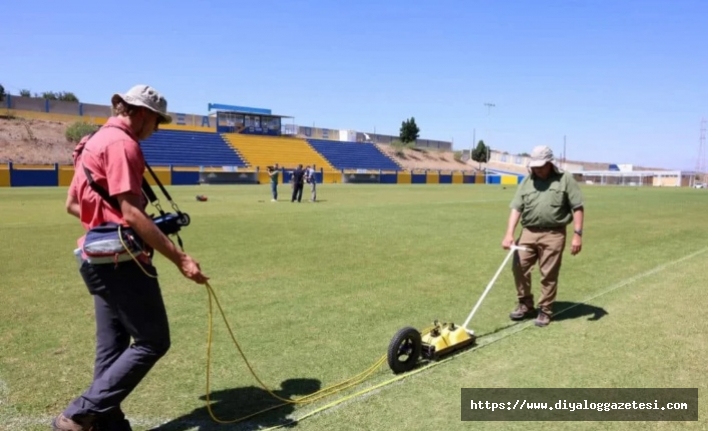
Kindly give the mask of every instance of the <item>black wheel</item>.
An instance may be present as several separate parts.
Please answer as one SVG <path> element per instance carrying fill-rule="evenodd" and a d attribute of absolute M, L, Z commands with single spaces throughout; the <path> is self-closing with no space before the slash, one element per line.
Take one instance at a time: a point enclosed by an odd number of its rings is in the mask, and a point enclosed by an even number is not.
<path fill-rule="evenodd" d="M 389 344 L 388 353 L 388 365 L 396 375 L 412 370 L 415 366 L 421 354 L 422 346 L 422 340 L 420 332 L 416 329 L 412 327 L 406 327 L 399 330 L 394 336 Z"/>
<path fill-rule="evenodd" d="M 188 226 L 190 224 L 191 220 L 188 214 L 186 213 L 182 213 L 179 219 L 179 224 L 184 227 L 184 226 Z"/>

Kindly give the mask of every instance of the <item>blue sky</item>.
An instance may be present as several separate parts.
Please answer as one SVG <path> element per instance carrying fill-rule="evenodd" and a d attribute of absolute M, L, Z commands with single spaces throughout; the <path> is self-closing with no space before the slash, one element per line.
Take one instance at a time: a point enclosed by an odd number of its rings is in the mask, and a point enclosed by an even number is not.
<path fill-rule="evenodd" d="M 275 113 L 295 116 L 295 124 L 396 135 L 404 118 L 415 117 L 423 138 L 453 140 L 455 149 L 470 148 L 474 135 L 494 148 L 520 153 L 540 144 L 550 145 L 559 156 L 566 136 L 568 159 L 694 170 L 698 153 L 701 119 L 708 114 L 708 2 L 704 0 L 606 0 L 446 1 L 359 0 L 355 2 L 314 0 L 244 2 L 231 0 L 124 2 L 24 0 L 4 4 L 0 32 L 0 83 L 9 91 L 73 91 L 83 102 L 107 104 L 111 94 L 141 82 L 152 85 L 167 96 L 170 111 L 206 114 L 208 102 L 267 108 Z M 489 111 L 483 104 L 495 103 Z"/>

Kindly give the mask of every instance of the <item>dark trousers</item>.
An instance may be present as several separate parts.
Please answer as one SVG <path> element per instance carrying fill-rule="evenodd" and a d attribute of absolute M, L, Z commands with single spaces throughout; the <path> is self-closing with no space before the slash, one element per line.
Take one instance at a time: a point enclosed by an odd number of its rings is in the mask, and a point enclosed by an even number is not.
<path fill-rule="evenodd" d="M 298 202 L 301 202 L 303 191 L 304 185 L 302 184 L 297 184 L 297 183 L 293 185 L 293 190 L 292 197 L 291 201 L 293 202 L 297 199 Z"/>
<path fill-rule="evenodd" d="M 167 316 L 158 280 L 147 276 L 135 262 L 130 261 L 118 264 L 93 265 L 83 262 L 80 272 L 86 285 L 94 300 L 96 324 L 96 350 L 93 382 L 85 392 L 74 400 L 63 413 L 68 417 L 91 415 L 119 420 L 124 416 L 120 408 L 121 403 L 134 389 L 170 347 L 170 334 Z M 154 277 L 158 274 L 152 265 L 142 264 L 143 268 Z M 131 336 L 134 342 L 130 344 Z"/>
<path fill-rule="evenodd" d="M 271 181 L 271 190 L 273 199 L 277 200 L 278 196 L 277 187 L 278 186 L 277 183 L 272 183 Z"/>

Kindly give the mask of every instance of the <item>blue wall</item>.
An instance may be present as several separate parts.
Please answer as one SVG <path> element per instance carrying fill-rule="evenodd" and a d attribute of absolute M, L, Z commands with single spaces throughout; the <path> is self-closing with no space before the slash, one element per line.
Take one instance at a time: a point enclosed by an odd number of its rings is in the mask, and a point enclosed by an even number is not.
<path fill-rule="evenodd" d="M 58 186 L 59 183 L 57 167 L 55 165 L 53 169 L 41 170 L 10 169 L 10 183 L 11 187 L 25 187 L 48 186 Z"/>
<path fill-rule="evenodd" d="M 397 184 L 397 174 L 393 173 L 395 174 L 381 174 L 380 177 L 380 182 L 383 184 Z"/>
<path fill-rule="evenodd" d="M 186 172 L 176 171 L 172 171 L 172 176 L 171 185 L 197 185 L 199 182 L 199 172 L 192 172 L 184 171 Z"/>
<path fill-rule="evenodd" d="M 412 174 L 411 177 L 411 183 L 414 184 L 426 184 L 426 180 L 427 176 L 426 174 Z"/>

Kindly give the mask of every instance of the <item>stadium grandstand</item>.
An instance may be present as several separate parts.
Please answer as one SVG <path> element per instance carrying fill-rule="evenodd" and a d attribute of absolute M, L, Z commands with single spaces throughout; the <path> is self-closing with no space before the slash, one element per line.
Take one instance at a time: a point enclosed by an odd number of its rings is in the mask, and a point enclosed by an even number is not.
<path fill-rule="evenodd" d="M 209 103 L 207 115 L 173 113 L 174 123 L 164 126 L 141 144 L 147 160 L 166 184 L 193 184 L 213 182 L 240 184 L 256 184 L 268 181 L 266 167 L 278 164 L 282 171 L 284 181 L 289 181 L 291 171 L 299 165 L 316 167 L 318 182 L 332 183 L 347 182 L 422 184 L 428 183 L 517 184 L 528 174 L 526 169 L 527 157 L 494 150 L 488 163 L 481 164 L 453 154 L 452 143 L 422 139 L 415 142 L 415 151 L 408 148 L 394 151 L 392 145 L 399 137 L 354 131 L 307 127 L 286 123 L 292 116 L 274 114 L 268 109 Z M 38 140 L 31 130 L 44 124 L 64 124 L 61 136 L 69 124 L 88 123 L 98 126 L 104 123 L 111 114 L 111 106 L 8 95 L 2 103 L 4 118 L 22 120 L 30 143 Z M 582 164 L 562 162 L 560 166 L 585 184 L 609 185 L 688 186 L 694 183 L 690 173 L 673 171 L 627 169 L 626 165 L 613 165 L 606 170 L 586 170 Z M 0 186 L 29 185 L 64 185 L 71 176 L 70 155 L 72 145 L 65 145 L 65 156 L 38 166 L 35 160 L 28 166 L 17 162 L 17 158 L 10 156 L 0 164 Z M 442 154 L 449 154 L 449 160 L 443 159 Z"/>
<path fill-rule="evenodd" d="M 233 149 L 221 135 L 213 132 L 164 130 L 160 130 L 141 143 L 146 160 L 150 164 L 156 166 L 178 166 L 182 167 L 193 166 L 232 166 L 240 168 L 244 168 L 248 166 L 240 154 Z"/>

